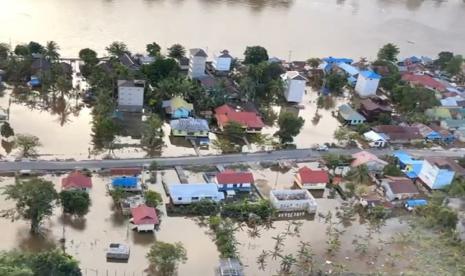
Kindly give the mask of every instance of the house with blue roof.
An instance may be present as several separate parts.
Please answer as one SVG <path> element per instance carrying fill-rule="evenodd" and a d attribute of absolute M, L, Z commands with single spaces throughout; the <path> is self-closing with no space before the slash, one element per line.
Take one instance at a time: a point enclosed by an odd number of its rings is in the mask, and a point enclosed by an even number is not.
<path fill-rule="evenodd" d="M 359 69 L 347 63 L 341 62 L 335 64 L 341 70 L 348 76 L 347 79 L 349 85 L 354 86 L 356 85 L 357 79 L 359 73 Z"/>
<path fill-rule="evenodd" d="M 344 58 L 340 58 L 328 57 L 322 59 L 322 63 L 319 65 L 319 69 L 322 69 L 325 73 L 329 73 L 334 67 L 343 63 L 347 64 L 351 64 L 353 61 L 352 59 Z"/>
<path fill-rule="evenodd" d="M 377 90 L 380 82 L 381 76 L 374 72 L 370 70 L 363 70 L 365 71 L 361 71 L 358 75 L 357 82 L 355 88 L 355 90 L 360 97 L 368 97 L 376 95 Z"/>
<path fill-rule="evenodd" d="M 169 185 L 169 192 L 171 199 L 172 203 L 176 205 L 185 204 L 189 204 L 203 200 L 211 200 L 217 202 L 224 200 L 224 193 L 219 191 L 217 184 L 213 183 L 203 183 L 201 184 L 173 184 Z"/>
<path fill-rule="evenodd" d="M 410 155 L 407 153 L 403 151 L 397 151 L 395 152 L 394 152 L 393 156 L 397 158 L 399 163 L 400 169 L 402 169 L 408 178 L 412 179 L 416 179 L 420 173 L 421 170 L 423 165 L 423 160 L 419 160 L 414 158 Z"/>
<path fill-rule="evenodd" d="M 121 177 L 116 177 L 112 179 L 110 189 L 121 189 L 125 191 L 132 191 L 130 192 L 137 191 L 141 191 L 142 187 L 138 177 L 132 176 L 123 176 Z"/>

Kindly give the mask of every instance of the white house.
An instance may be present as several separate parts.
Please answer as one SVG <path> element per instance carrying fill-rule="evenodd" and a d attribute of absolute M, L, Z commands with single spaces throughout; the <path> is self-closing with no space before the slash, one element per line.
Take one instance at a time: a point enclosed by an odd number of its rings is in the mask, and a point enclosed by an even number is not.
<path fill-rule="evenodd" d="M 141 80 L 118 80 L 118 109 L 125 111 L 133 111 L 137 112 L 142 110 L 144 102 L 145 81 Z"/>
<path fill-rule="evenodd" d="M 358 76 L 357 81 L 355 88 L 355 90 L 358 94 L 359 96 L 363 97 L 367 97 L 375 95 L 378 88 L 379 82 L 381 78 L 381 76 L 372 71 L 366 70 L 365 71 L 361 71 Z"/>
<path fill-rule="evenodd" d="M 308 190 L 270 190 L 270 201 L 273 207 L 282 212 L 295 212 L 304 211 L 310 213 L 315 213 L 317 209 L 317 204 L 315 200 Z"/>
<path fill-rule="evenodd" d="M 388 138 L 384 135 L 382 133 L 378 133 L 372 130 L 363 134 L 365 140 L 368 141 L 368 142 L 371 147 L 375 147 L 379 148 L 381 147 L 385 147 L 388 142 Z"/>
<path fill-rule="evenodd" d="M 448 158 L 434 157 L 429 157 L 424 160 L 422 165 L 421 170 L 418 175 L 419 179 L 432 190 L 437 189 L 441 189 L 451 184 L 454 179 L 456 172 L 462 175 L 464 170 L 458 165 L 455 161 Z"/>
<path fill-rule="evenodd" d="M 224 199 L 224 193 L 219 191 L 217 184 L 213 183 L 207 183 L 203 184 L 177 184 L 169 185 L 169 191 L 171 199 L 173 204 L 190 204 L 197 201 L 204 200 L 202 199 L 218 202 Z"/>
<path fill-rule="evenodd" d="M 302 102 L 304 93 L 305 93 L 305 88 L 307 79 L 300 74 L 299 72 L 295 71 L 287 71 L 287 72 L 281 75 L 281 77 L 284 83 L 285 92 L 285 96 L 288 102 L 293 102 L 298 103 Z"/>
<path fill-rule="evenodd" d="M 207 58 L 208 56 L 204 50 L 199 48 L 193 48 L 195 49 L 190 49 L 189 66 L 188 72 L 188 76 L 192 79 L 195 79 L 201 77 L 205 75 L 205 71 Z"/>
<path fill-rule="evenodd" d="M 222 50 L 219 55 L 216 55 L 215 53 L 214 58 L 212 63 L 213 69 L 214 67 L 216 71 L 226 71 L 224 72 L 230 71 L 232 59 L 232 56 L 230 55 L 228 50 Z"/>
<path fill-rule="evenodd" d="M 138 232 L 153 231 L 155 230 L 155 226 L 159 223 L 158 216 L 157 216 L 155 208 L 146 206 L 147 205 L 143 204 L 131 209 L 132 218 L 129 222 L 134 225 L 133 229 L 137 230 Z"/>

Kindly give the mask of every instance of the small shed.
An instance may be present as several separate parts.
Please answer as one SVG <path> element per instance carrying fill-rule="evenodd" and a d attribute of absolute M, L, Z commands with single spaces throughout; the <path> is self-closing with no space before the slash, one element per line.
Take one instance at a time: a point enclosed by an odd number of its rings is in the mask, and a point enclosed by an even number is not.
<path fill-rule="evenodd" d="M 125 176 L 121 177 L 116 177 L 112 179 L 111 186 L 114 189 L 118 188 L 122 189 L 126 191 L 141 191 L 142 189 L 141 184 L 138 178 L 136 177 L 128 176 Z"/>
<path fill-rule="evenodd" d="M 89 191 L 92 187 L 92 182 L 91 177 L 85 175 L 81 172 L 79 171 L 74 171 L 64 178 L 62 180 L 62 189 L 65 190 L 76 190 Z"/>

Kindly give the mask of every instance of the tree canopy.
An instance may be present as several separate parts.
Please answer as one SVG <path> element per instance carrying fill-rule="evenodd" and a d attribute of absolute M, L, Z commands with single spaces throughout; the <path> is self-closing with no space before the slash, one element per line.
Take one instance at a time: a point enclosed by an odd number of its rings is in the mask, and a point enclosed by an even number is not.
<path fill-rule="evenodd" d="M 49 251 L 45 251 L 34 253 L 13 251 L 7 252 L 0 252 L 0 275 L 19 276 L 81 276 L 82 273 L 79 267 L 79 264 L 73 257 L 58 250 L 53 250 Z"/>
<path fill-rule="evenodd" d="M 66 213 L 80 217 L 84 216 L 89 212 L 89 208 L 91 204 L 91 201 L 89 195 L 86 191 L 78 190 L 67 190 L 60 192 L 59 196 L 61 204 L 63 208 L 64 213 Z"/>
<path fill-rule="evenodd" d="M 392 101 L 396 104 L 399 110 L 403 112 L 418 112 L 423 113 L 427 109 L 439 105 L 439 102 L 436 97 L 434 91 L 424 88 L 416 87 L 406 86 L 396 86 L 393 90 L 391 94 Z"/>
<path fill-rule="evenodd" d="M 142 147 L 146 150 L 149 156 L 152 156 L 159 152 L 163 146 L 163 131 L 162 127 L 163 123 L 159 116 L 155 114 L 151 114 L 144 123 L 144 127 L 142 133 L 141 143 Z"/>
<path fill-rule="evenodd" d="M 347 80 L 345 76 L 336 72 L 332 72 L 325 77 L 326 82 L 325 83 L 325 87 L 332 93 L 336 95 L 340 95 L 342 94 L 342 90 L 345 86 L 347 84 Z"/>
<path fill-rule="evenodd" d="M 289 112 L 285 112 L 280 114 L 278 121 L 279 130 L 276 134 L 280 139 L 282 143 L 290 143 L 294 140 L 292 139 L 299 134 L 305 122 L 305 120 L 297 115 Z"/>
<path fill-rule="evenodd" d="M 114 57 L 118 57 L 126 53 L 129 53 L 129 51 L 127 46 L 124 42 L 116 41 L 114 42 L 113 42 L 108 46 L 104 49 L 108 52 L 109 55 Z"/>
<path fill-rule="evenodd" d="M 146 50 L 149 56 L 156 57 L 160 55 L 161 48 L 160 45 L 155 42 L 153 42 L 151 43 L 146 45 Z"/>
<path fill-rule="evenodd" d="M 95 65 L 97 64 L 99 60 L 98 59 L 97 53 L 93 50 L 89 48 L 84 48 L 79 51 L 79 58 L 82 59 L 85 64 L 90 65 Z"/>
<path fill-rule="evenodd" d="M 3 193 L 9 199 L 16 201 L 17 211 L 22 217 L 31 221 L 31 231 L 38 234 L 41 221 L 46 217 L 51 215 L 58 196 L 56 191 L 52 182 L 37 178 L 24 181 L 18 181 L 14 184 L 6 186 Z"/>
<path fill-rule="evenodd" d="M 153 270 L 161 276 L 172 276 L 176 274 L 177 268 L 180 263 L 185 263 L 187 260 L 187 254 L 185 249 L 181 243 L 176 243 L 172 244 L 160 241 L 156 241 L 151 247 L 149 253 L 147 254 L 147 258 L 149 261 Z"/>
<path fill-rule="evenodd" d="M 163 200 L 161 194 L 155 191 L 149 190 L 145 192 L 144 191 L 144 196 L 146 205 L 150 207 L 156 208 L 157 207 L 163 203 Z"/>
<path fill-rule="evenodd" d="M 244 54 L 245 58 L 244 60 L 244 64 L 254 64 L 256 65 L 269 59 L 267 51 L 264 47 L 260 46 L 248 46 L 245 51 Z"/>
<path fill-rule="evenodd" d="M 185 47 L 180 44 L 173 44 L 172 46 L 168 48 L 168 56 L 175 59 L 179 59 L 185 56 L 186 52 Z"/>
<path fill-rule="evenodd" d="M 388 61 L 393 62 L 397 61 L 397 56 L 400 52 L 398 47 L 394 44 L 392 43 L 388 43 L 379 49 L 377 56 L 379 60 L 384 60 Z"/>
<path fill-rule="evenodd" d="M 463 56 L 461 55 L 456 55 L 450 59 L 445 68 L 445 71 L 454 76 L 462 72 L 462 65 L 464 61 Z"/>
<path fill-rule="evenodd" d="M 9 138 L 9 137 L 14 136 L 14 130 L 13 130 L 8 122 L 4 122 L 0 128 L 0 133 L 2 137 Z"/>
<path fill-rule="evenodd" d="M 37 155 L 37 147 L 40 147 L 41 145 L 39 138 L 35 136 L 27 134 L 17 134 L 14 143 L 14 148 L 16 148 L 20 150 L 23 157 L 32 157 Z"/>
<path fill-rule="evenodd" d="M 148 79 L 152 85 L 156 85 L 160 81 L 169 77 L 173 77 L 173 78 L 177 76 L 180 70 L 178 63 L 174 59 L 170 58 L 163 59 L 159 58 L 154 62 L 148 65 L 142 66 L 142 71 Z"/>

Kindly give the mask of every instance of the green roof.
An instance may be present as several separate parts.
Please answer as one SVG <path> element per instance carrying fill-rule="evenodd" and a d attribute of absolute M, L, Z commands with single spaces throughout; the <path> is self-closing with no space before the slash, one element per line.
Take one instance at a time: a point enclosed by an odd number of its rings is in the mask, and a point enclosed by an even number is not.
<path fill-rule="evenodd" d="M 434 107 L 436 108 L 431 108 L 425 111 L 425 115 L 434 119 L 451 119 L 452 117 L 450 112 L 449 109 L 440 107 Z"/>
<path fill-rule="evenodd" d="M 344 119 L 348 121 L 357 120 L 365 121 L 365 117 L 364 117 L 347 104 L 342 104 L 344 105 L 339 106 L 339 113 Z"/>
<path fill-rule="evenodd" d="M 179 109 L 179 108 L 183 108 L 187 110 L 192 111 L 193 109 L 193 104 L 189 103 L 182 98 L 177 96 L 175 97 L 174 97 L 170 100 L 165 102 L 168 102 L 165 104 L 164 102 L 164 107 L 168 107 L 169 106 L 173 111 Z"/>

